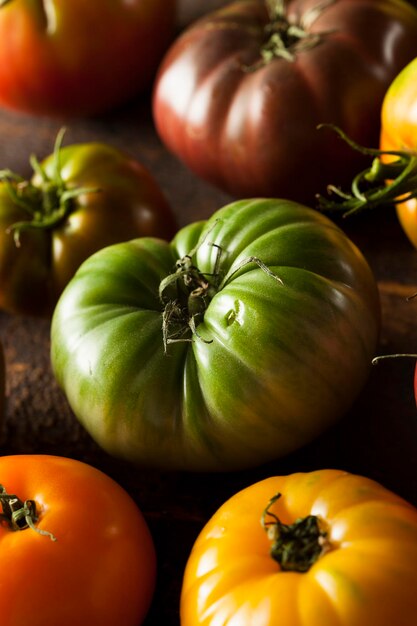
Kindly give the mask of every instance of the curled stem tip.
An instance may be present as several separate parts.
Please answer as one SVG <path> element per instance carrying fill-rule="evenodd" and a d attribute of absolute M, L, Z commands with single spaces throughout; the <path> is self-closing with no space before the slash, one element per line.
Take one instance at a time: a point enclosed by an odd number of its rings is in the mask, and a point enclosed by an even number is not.
<path fill-rule="evenodd" d="M 417 154 L 405 151 L 386 151 L 365 147 L 358 144 L 349 137 L 339 128 L 332 124 L 321 124 L 316 128 L 323 129 L 327 128 L 333 131 L 355 151 L 372 158 L 371 165 L 356 175 L 353 179 L 349 191 L 344 191 L 329 183 L 327 189 L 328 197 L 317 194 L 318 208 L 325 211 L 341 211 L 345 217 L 363 210 L 368 209 L 399 204 L 417 196 Z"/>
<path fill-rule="evenodd" d="M 307 572 L 323 553 L 326 546 L 327 533 L 323 530 L 317 516 L 311 515 L 297 519 L 293 524 L 283 524 L 279 519 L 270 509 L 281 496 L 280 492 L 271 498 L 261 517 L 261 523 L 271 542 L 270 556 L 278 563 L 283 571 L 294 571 L 302 573 Z"/>
<path fill-rule="evenodd" d="M 0 515 L 0 519 L 7 524 L 11 531 L 21 531 L 29 528 L 40 535 L 49 537 L 52 541 L 56 541 L 56 537 L 50 532 L 35 526 L 38 519 L 35 500 L 27 500 L 23 501 L 15 495 L 8 494 L 3 486 L 0 484 L 0 503 L 2 507 L 2 512 Z"/>

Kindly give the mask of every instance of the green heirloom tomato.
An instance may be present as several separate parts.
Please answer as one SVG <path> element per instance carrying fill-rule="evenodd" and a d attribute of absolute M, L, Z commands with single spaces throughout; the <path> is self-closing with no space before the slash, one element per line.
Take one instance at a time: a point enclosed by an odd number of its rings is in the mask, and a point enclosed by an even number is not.
<path fill-rule="evenodd" d="M 375 280 L 361 253 L 337 226 L 317 212 L 287 200 L 256 199 L 234 202 L 215 213 L 207 222 L 197 222 L 181 229 L 171 243 L 154 238 L 142 238 L 109 247 L 91 256 L 80 268 L 60 298 L 52 320 L 52 360 L 54 372 L 78 418 L 95 439 L 107 452 L 142 464 L 173 469 L 206 470 L 229 470 L 255 465 L 287 453 L 307 443 L 348 410 L 367 377 L 377 340 L 379 321 L 379 304 Z"/>

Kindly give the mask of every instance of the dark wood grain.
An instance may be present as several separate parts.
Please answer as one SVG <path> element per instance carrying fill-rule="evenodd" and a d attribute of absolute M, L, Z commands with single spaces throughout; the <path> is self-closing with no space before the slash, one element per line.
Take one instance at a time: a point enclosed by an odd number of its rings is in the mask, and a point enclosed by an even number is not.
<path fill-rule="evenodd" d="M 269 475 L 334 467 L 362 474 L 375 479 L 417 505 L 417 413 L 413 393 L 414 359 L 385 360 L 374 366 L 367 385 L 348 413 L 336 426 L 310 445 L 286 458 L 249 471 L 218 475 L 157 472 L 137 469 L 110 457 L 100 450 L 76 421 L 54 380 L 49 363 L 49 321 L 0 313 L 0 338 L 5 348 L 7 372 L 7 412 L 1 439 L 0 454 L 31 453 L 59 454 L 83 460 L 105 471 L 127 489 L 143 511 L 151 528 L 158 552 L 159 572 L 157 592 L 146 626 L 173 626 L 179 624 L 178 607 L 183 569 L 190 549 L 202 525 L 224 500 L 240 489 Z M 64 123 L 67 127 L 66 143 L 94 140 L 102 140 L 128 151 L 149 167 L 172 205 L 180 225 L 208 216 L 232 198 L 199 180 L 164 149 L 154 130 L 150 108 L 150 98 L 148 93 L 127 106 L 100 118 L 75 120 L 54 120 L 4 111 L 0 113 L 0 167 L 9 167 L 25 175 L 29 174 L 28 155 L 33 152 L 41 158 L 51 152 L 57 131 Z M 378 354 L 417 351 L 417 300 L 406 299 L 417 291 L 417 254 L 400 229 L 394 210 L 338 221 L 366 256 L 378 281 L 382 307 L 382 326 Z M 222 4 L 219 0 L 185 1 L 180 4 L 179 29 L 203 12 Z"/>

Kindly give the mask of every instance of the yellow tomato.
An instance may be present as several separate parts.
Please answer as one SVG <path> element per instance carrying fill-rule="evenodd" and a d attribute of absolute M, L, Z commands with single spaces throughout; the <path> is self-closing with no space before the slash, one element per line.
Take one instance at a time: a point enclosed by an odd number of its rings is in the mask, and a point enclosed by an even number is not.
<path fill-rule="evenodd" d="M 388 89 L 383 102 L 381 116 L 381 127 L 380 150 L 385 151 L 402 151 L 416 153 L 417 149 L 417 57 L 401 71 Z M 397 215 L 404 231 L 416 249 L 417 247 L 417 198 L 412 198 L 397 205 Z M 413 182 L 409 185 L 409 189 L 415 189 L 417 182 L 417 172 L 412 178 Z"/>
<path fill-rule="evenodd" d="M 339 189 L 333 185 L 328 185 L 328 197 L 318 196 L 318 206 L 325 210 L 342 211 L 346 215 L 358 212 L 364 209 L 395 205 L 400 223 L 405 233 L 415 248 L 417 248 L 417 57 L 395 77 L 384 97 L 381 110 L 381 128 L 379 149 L 360 146 L 345 134 L 341 128 L 333 127 L 335 131 L 357 151 L 361 152 L 364 156 L 373 157 L 371 166 L 358 173 L 353 180 L 349 191 Z"/>
<path fill-rule="evenodd" d="M 322 470 L 310 473 L 268 478 L 237 493 L 218 510 L 202 531 L 193 548 L 185 570 L 181 599 L 181 626 L 307 626 L 412 626 L 417 620 L 417 509 L 372 480 L 337 470 Z"/>

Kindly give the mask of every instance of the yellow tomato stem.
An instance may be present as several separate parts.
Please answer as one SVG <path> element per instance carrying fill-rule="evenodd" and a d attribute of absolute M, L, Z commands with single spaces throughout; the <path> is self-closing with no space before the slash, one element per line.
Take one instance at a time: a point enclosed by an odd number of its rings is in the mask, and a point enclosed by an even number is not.
<path fill-rule="evenodd" d="M 280 492 L 271 498 L 261 517 L 261 523 L 271 542 L 270 556 L 280 565 L 282 571 L 293 571 L 303 573 L 309 570 L 322 554 L 326 545 L 326 538 L 327 534 L 322 528 L 317 516 L 311 515 L 296 520 L 291 524 L 283 524 L 275 514 L 269 510 L 281 496 Z M 267 521 L 267 517 L 272 518 Z"/>
<path fill-rule="evenodd" d="M 8 494 L 3 486 L 0 484 L 0 503 L 2 507 L 1 519 L 6 522 L 11 531 L 21 531 L 29 528 L 41 535 L 49 537 L 52 541 L 56 541 L 56 537 L 48 531 L 38 528 L 35 524 L 38 520 L 35 501 L 29 500 L 23 501 L 15 495 Z"/>

